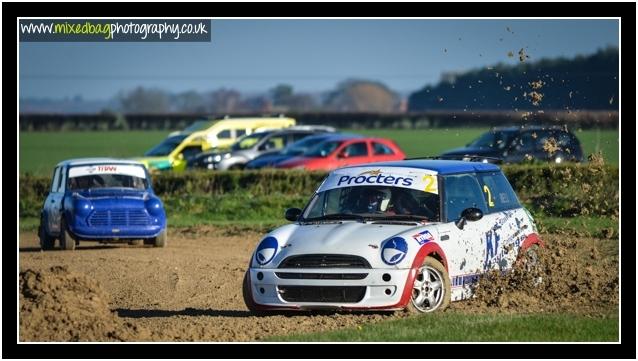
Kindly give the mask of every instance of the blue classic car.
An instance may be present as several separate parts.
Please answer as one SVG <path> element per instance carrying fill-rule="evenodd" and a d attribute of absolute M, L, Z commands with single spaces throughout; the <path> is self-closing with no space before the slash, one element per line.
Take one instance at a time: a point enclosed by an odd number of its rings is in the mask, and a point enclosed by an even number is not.
<path fill-rule="evenodd" d="M 55 167 L 50 190 L 42 209 L 39 230 L 40 245 L 43 250 L 53 249 L 56 237 L 62 249 L 73 250 L 80 241 L 86 240 L 104 242 L 126 242 L 133 243 L 142 239 L 144 243 L 164 248 L 167 241 L 167 229 L 165 212 L 161 200 L 154 194 L 147 169 L 140 162 L 105 158 L 70 159 L 62 162 Z"/>

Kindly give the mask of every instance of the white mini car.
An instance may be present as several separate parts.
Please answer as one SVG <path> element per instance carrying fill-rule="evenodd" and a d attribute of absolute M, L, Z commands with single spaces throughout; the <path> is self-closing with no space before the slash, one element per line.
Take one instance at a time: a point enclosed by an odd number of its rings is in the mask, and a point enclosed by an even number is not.
<path fill-rule="evenodd" d="M 396 162 L 378 163 L 341 168 L 330 173 L 317 190 L 304 210 L 294 208 L 286 210 L 286 218 L 294 223 L 280 227 L 269 233 L 261 240 L 252 256 L 243 283 L 244 300 L 250 311 L 325 309 L 348 310 L 395 310 L 407 308 L 418 313 L 444 309 L 450 302 L 465 299 L 473 294 L 473 285 L 480 275 L 492 269 L 505 270 L 512 268 L 522 254 L 533 256 L 533 244 L 542 246 L 531 214 L 522 207 L 507 179 L 496 165 L 485 163 L 437 160 L 409 160 Z"/>

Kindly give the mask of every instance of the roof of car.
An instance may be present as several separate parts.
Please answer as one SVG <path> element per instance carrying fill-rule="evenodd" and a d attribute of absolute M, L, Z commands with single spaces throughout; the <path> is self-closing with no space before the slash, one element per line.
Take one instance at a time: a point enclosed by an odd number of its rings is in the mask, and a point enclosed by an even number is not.
<path fill-rule="evenodd" d="M 523 127 L 521 126 L 509 126 L 495 127 L 491 130 L 496 131 L 521 131 L 519 132 L 528 131 L 551 130 L 554 131 L 566 131 L 564 128 L 556 125 L 527 125 Z"/>
<path fill-rule="evenodd" d="M 141 162 L 127 159 L 107 158 L 77 158 L 75 159 L 70 159 L 59 162 L 57 166 L 67 165 L 72 166 L 90 164 L 108 164 L 113 163 L 143 165 Z"/>
<path fill-rule="evenodd" d="M 345 133 L 338 133 L 336 134 L 332 134 L 326 138 L 326 141 L 332 141 L 347 140 L 351 139 L 364 138 L 364 135 Z"/>
<path fill-rule="evenodd" d="M 442 175 L 473 172 L 500 171 L 499 166 L 489 163 L 449 160 L 402 160 L 404 161 L 380 162 L 361 164 L 343 168 L 352 168 L 369 166 L 378 167 L 401 167 L 430 170 L 434 171 Z"/>

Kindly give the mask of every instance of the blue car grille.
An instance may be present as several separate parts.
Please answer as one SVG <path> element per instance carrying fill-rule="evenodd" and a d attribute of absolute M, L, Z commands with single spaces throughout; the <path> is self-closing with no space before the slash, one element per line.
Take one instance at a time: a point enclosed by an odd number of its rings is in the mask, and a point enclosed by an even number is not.
<path fill-rule="evenodd" d="M 105 227 L 110 226 L 146 226 L 151 224 L 151 218 L 144 209 L 116 209 L 114 210 L 95 210 L 90 216 L 88 222 L 90 226 L 98 227 L 103 226 Z"/>

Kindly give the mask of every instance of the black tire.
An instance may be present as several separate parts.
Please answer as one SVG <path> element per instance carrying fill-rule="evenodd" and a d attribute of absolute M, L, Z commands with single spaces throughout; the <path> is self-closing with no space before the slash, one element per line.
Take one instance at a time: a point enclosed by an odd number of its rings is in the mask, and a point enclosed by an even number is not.
<path fill-rule="evenodd" d="M 242 293 L 245 305 L 252 314 L 259 315 L 263 315 L 264 313 L 263 311 L 259 310 L 257 305 L 254 301 L 252 294 L 251 285 L 249 279 L 249 271 L 246 271 L 243 280 L 242 289 Z"/>
<path fill-rule="evenodd" d="M 444 310 L 449 305 L 451 298 L 451 285 L 448 273 L 442 263 L 433 257 L 426 257 L 423 263 L 417 272 L 414 282 L 412 292 L 412 296 L 406 308 L 407 311 L 413 313 L 426 313 Z M 428 277 L 425 277 L 424 270 L 427 270 Z M 417 286 L 418 282 L 422 285 Z M 419 297 L 423 294 L 423 298 Z"/>
<path fill-rule="evenodd" d="M 64 220 L 61 221 L 60 230 L 60 235 L 59 239 L 60 247 L 63 250 L 74 250 L 76 245 L 76 242 L 68 231 L 66 224 Z"/>
<path fill-rule="evenodd" d="M 46 233 L 45 226 L 42 219 L 41 219 L 38 231 L 38 233 L 40 244 L 42 250 L 50 250 L 54 249 L 55 243 L 55 237 L 50 236 Z"/>
<path fill-rule="evenodd" d="M 167 228 L 164 228 L 157 237 L 152 238 L 152 243 L 154 247 L 166 247 L 167 243 Z"/>

